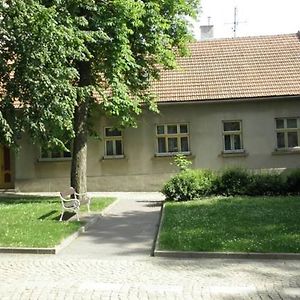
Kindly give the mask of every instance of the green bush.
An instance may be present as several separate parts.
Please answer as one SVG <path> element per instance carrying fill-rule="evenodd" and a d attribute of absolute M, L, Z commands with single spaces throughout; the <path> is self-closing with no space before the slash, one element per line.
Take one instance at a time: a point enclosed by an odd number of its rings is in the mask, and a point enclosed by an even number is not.
<path fill-rule="evenodd" d="M 282 195 L 286 194 L 286 187 L 285 182 L 283 178 L 280 174 L 272 173 L 260 173 L 258 174 L 253 174 L 249 175 L 249 181 L 246 187 L 245 194 L 253 196 L 266 195 L 270 196 L 277 195 Z"/>
<path fill-rule="evenodd" d="M 206 170 L 187 170 L 181 172 L 170 179 L 163 187 L 162 192 L 166 197 L 167 200 L 180 201 L 185 201 L 195 199 L 199 197 L 211 194 L 213 191 L 213 185 L 215 178 L 215 176 L 212 171 Z"/>
<path fill-rule="evenodd" d="M 191 165 L 192 165 L 192 162 L 186 158 L 187 157 L 182 154 L 177 154 L 176 156 L 175 154 L 174 160 L 174 164 L 178 167 L 180 171 L 185 171 L 189 170 Z"/>
<path fill-rule="evenodd" d="M 228 168 L 223 171 L 218 177 L 216 181 L 216 194 L 219 194 L 228 196 L 235 195 L 243 195 L 247 189 L 247 185 L 249 181 L 249 174 L 245 169 L 239 168 Z"/>
<path fill-rule="evenodd" d="M 218 195 L 234 196 L 235 195 L 245 195 L 256 196 L 265 195 L 270 196 L 292 194 L 300 195 L 300 169 L 294 170 L 284 177 L 283 175 L 275 173 L 254 173 L 248 170 L 237 168 L 229 168 L 217 173 L 207 170 L 194 170 L 188 169 L 179 173 L 170 179 L 164 186 L 162 192 L 166 197 L 167 200 L 180 201 L 186 201 L 213 194 Z"/>
<path fill-rule="evenodd" d="M 300 193 L 300 169 L 296 169 L 292 171 L 287 175 L 286 182 L 286 188 L 289 194 L 295 194 L 299 195 Z"/>

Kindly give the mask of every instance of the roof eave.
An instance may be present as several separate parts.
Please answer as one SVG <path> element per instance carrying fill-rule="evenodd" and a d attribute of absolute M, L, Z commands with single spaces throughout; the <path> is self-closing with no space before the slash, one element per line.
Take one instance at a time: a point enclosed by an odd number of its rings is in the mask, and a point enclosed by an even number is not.
<path fill-rule="evenodd" d="M 157 101 L 158 106 L 159 105 L 167 105 L 188 104 L 195 104 L 224 103 L 238 103 L 243 102 L 264 101 L 276 100 L 291 99 L 295 99 L 299 98 L 300 100 L 300 94 L 298 95 L 290 95 L 270 96 L 266 96 L 238 98 L 231 98 L 215 99 L 199 100 L 199 99 L 183 101 L 170 100 L 166 101 Z"/>

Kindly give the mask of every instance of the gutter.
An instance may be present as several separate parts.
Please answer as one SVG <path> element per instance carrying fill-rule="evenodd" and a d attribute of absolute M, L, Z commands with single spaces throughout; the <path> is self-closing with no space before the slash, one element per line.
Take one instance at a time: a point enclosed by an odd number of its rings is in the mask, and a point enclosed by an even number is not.
<path fill-rule="evenodd" d="M 159 100 L 156 102 L 158 106 L 163 105 L 161 106 L 169 105 L 173 105 L 194 104 L 205 104 L 226 103 L 231 103 L 252 102 L 257 102 L 275 100 L 275 101 L 286 100 L 300 100 L 300 93 L 299 95 L 295 95 L 291 96 L 292 95 L 274 96 L 257 97 L 249 98 L 239 98 L 221 99 L 203 100 L 199 100 L 179 101 L 159 101 Z"/>

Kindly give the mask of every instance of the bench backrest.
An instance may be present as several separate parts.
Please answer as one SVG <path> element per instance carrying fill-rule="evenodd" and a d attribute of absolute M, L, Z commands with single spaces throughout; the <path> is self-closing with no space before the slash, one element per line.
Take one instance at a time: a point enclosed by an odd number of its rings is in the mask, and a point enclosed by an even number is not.
<path fill-rule="evenodd" d="M 68 197 L 72 195 L 75 195 L 75 189 L 72 187 L 71 187 L 65 191 L 61 192 L 60 193 L 61 197 L 64 198 Z"/>

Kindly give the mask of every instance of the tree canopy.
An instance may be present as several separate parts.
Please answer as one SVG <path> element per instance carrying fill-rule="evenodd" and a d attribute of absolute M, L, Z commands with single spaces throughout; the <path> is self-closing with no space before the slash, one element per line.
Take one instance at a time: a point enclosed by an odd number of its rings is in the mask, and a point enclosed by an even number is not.
<path fill-rule="evenodd" d="M 174 69 L 176 53 L 185 54 L 186 44 L 191 38 L 188 28 L 188 17 L 196 17 L 199 0 L 39 0 L 3 0 L 0 5 L 0 128 L 0 142 L 8 145 L 17 144 L 17 138 L 25 130 L 33 140 L 42 145 L 64 147 L 66 141 L 75 137 L 82 126 L 87 126 L 89 114 L 95 102 L 105 115 L 117 119 L 119 126 L 131 126 L 135 124 L 136 117 L 141 111 L 141 103 L 148 103 L 150 109 L 157 109 L 149 88 L 152 81 L 159 78 L 160 66 Z M 76 121 L 79 115 L 83 116 L 76 127 Z"/>

